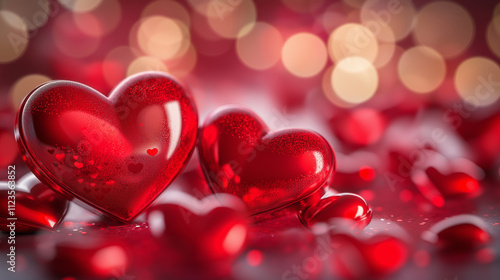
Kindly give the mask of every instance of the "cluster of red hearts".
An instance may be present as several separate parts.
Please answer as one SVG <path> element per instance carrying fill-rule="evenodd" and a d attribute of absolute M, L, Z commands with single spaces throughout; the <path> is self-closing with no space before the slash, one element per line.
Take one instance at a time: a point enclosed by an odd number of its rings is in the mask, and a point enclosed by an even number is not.
<path fill-rule="evenodd" d="M 372 220 L 372 210 L 361 196 L 349 193 L 338 193 L 330 187 L 336 168 L 335 154 L 329 143 L 320 135 L 312 131 L 293 129 L 271 132 L 256 114 L 241 106 L 224 106 L 209 115 L 199 129 L 195 101 L 184 86 L 166 74 L 147 72 L 130 77 L 124 81 L 107 97 L 84 85 L 66 81 L 56 81 L 44 84 L 33 90 L 22 103 L 16 122 L 16 137 L 24 160 L 34 175 L 28 175 L 18 182 L 16 197 L 17 233 L 59 229 L 71 200 L 120 223 L 104 222 L 97 227 L 114 237 L 103 240 L 91 232 L 71 243 L 60 241 L 52 245 L 50 239 L 42 243 L 54 249 L 47 266 L 60 276 L 80 276 L 92 279 L 128 274 L 143 279 L 168 279 L 163 277 L 173 277 L 199 279 L 233 277 L 240 279 L 270 278 L 287 279 L 313 279 L 321 276 L 326 267 L 342 277 L 353 278 L 375 277 L 392 273 L 401 268 L 414 253 L 405 233 L 389 231 L 369 236 L 362 231 Z M 482 220 L 465 214 L 436 224 L 424 237 L 443 251 L 475 250 L 489 243 L 490 237 Z M 195 195 L 173 190 L 163 199 L 150 206 L 183 171 L 196 148 L 205 180 L 213 195 Z M 442 187 L 439 195 L 433 194 L 432 182 L 421 183 L 433 204 L 438 204 L 448 188 Z M 131 235 L 128 223 L 132 223 L 142 212 L 146 212 L 146 222 L 135 225 L 141 230 Z M 464 176 L 455 176 L 447 181 L 439 179 L 440 172 L 431 170 L 427 177 L 443 182 L 462 180 Z M 0 196 L 1 205 L 7 205 L 9 184 L 2 184 Z M 282 218 L 284 213 L 294 213 L 301 223 L 299 227 Z M 8 231 L 8 213 L 1 209 L 2 230 Z M 284 265 L 278 262 L 283 255 L 293 255 L 294 262 Z M 264 276 L 252 268 L 259 266 L 268 266 Z M 254 237 L 252 231 L 265 232 L 267 226 L 270 234 Z M 464 183 L 465 192 L 470 193 L 474 185 Z M 425 253 L 419 252 L 420 259 L 425 262 Z M 449 192 L 457 191 L 457 187 L 449 187 Z"/>

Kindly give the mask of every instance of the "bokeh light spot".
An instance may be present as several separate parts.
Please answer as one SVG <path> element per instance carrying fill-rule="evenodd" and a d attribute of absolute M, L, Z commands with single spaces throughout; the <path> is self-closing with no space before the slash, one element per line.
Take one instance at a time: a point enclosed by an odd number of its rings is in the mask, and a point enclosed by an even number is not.
<path fill-rule="evenodd" d="M 404 52 L 399 61 L 398 68 L 398 75 L 404 85 L 412 91 L 419 93 L 428 93 L 434 90 L 440 86 L 444 80 L 446 72 L 446 64 L 444 60 L 438 52 L 430 48 L 423 46 L 416 46 Z"/>
<path fill-rule="evenodd" d="M 252 69 L 261 70 L 271 68 L 280 58 L 283 41 L 282 37 L 278 30 L 269 24 L 259 22 L 254 25 L 248 25 L 243 29 L 251 28 L 250 32 L 243 31 L 242 33 L 247 34 L 237 38 L 236 47 L 239 59 L 247 66 Z"/>
<path fill-rule="evenodd" d="M 299 77 L 311 77 L 317 75 L 324 67 L 327 61 L 327 52 L 324 42 L 318 37 L 310 33 L 298 33 L 289 38 L 285 43 L 282 50 L 282 60 L 285 67 L 292 74 Z"/>
<path fill-rule="evenodd" d="M 444 58 L 452 58 L 464 52 L 468 47 L 472 41 L 475 31 L 474 23 L 468 12 L 461 5 L 451 2 L 433 2 L 423 7 L 418 13 L 414 33 L 414 40 L 420 44 L 428 46 L 438 51 Z"/>
<path fill-rule="evenodd" d="M 332 73 L 331 81 L 334 91 L 339 98 L 348 103 L 357 104 L 367 101 L 375 94 L 378 86 L 378 74 L 374 66 L 366 59 L 359 57 L 349 57 L 340 61 L 335 67 Z"/>
<path fill-rule="evenodd" d="M 497 101 L 500 96 L 500 88 L 498 85 L 498 81 L 500 81 L 500 68 L 498 64 L 490 59 L 483 57 L 475 57 L 464 60 L 456 70 L 454 83 L 457 91 L 463 100 L 475 106 L 487 106 Z"/>

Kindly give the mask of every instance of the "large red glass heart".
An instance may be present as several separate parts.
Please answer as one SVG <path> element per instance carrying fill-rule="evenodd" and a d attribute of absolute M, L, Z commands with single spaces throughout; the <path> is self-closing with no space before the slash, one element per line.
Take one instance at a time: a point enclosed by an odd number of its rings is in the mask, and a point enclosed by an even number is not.
<path fill-rule="evenodd" d="M 69 203 L 62 197 L 43 184 L 32 174 L 27 174 L 21 178 L 14 184 L 7 182 L 0 182 L 0 203 L 5 206 L 0 208 L 0 221 L 1 231 L 14 231 L 18 233 L 30 233 L 42 229 L 51 231 L 58 225 L 65 215 L 67 211 Z M 14 222 L 14 228 L 7 227 L 11 222 Z M 17 220 L 9 220 L 9 218 L 14 218 Z M 15 195 L 15 200 L 11 198 Z M 11 216 L 10 209 L 13 211 Z M 13 209 L 7 206 L 13 206 Z M 15 201 L 15 205 L 11 203 Z"/>
<path fill-rule="evenodd" d="M 199 152 L 201 164 L 206 178 L 215 193 L 229 193 L 241 198 L 247 205 L 251 215 L 291 204 L 304 198 L 325 186 L 335 170 L 335 158 L 333 150 L 329 144 L 322 136 L 310 131 L 294 129 L 270 132 L 264 123 L 253 113 L 247 109 L 240 107 L 233 106 L 222 108 L 211 114 L 206 121 L 200 131 Z"/>
<path fill-rule="evenodd" d="M 171 77 L 163 73 L 155 72 L 146 72 L 128 78 L 115 88 L 108 97 L 87 86 L 75 82 L 65 81 L 56 81 L 44 84 L 33 90 L 23 102 L 19 111 L 16 126 L 16 136 L 25 161 L 38 178 L 56 191 L 70 197 L 74 197 L 102 213 L 122 221 L 130 221 L 143 211 L 175 178 L 185 166 L 192 152 L 196 140 L 198 119 L 195 104 L 190 93 Z"/>
<path fill-rule="evenodd" d="M 248 233 L 248 228 L 244 218 L 246 214 L 246 207 L 238 198 L 225 194 L 210 195 L 201 200 L 180 191 L 169 191 L 168 196 L 159 203 L 147 210 L 147 219 L 151 232 L 166 250 L 173 250 L 177 256 L 169 261 L 181 273 L 192 275 L 205 275 L 220 276 L 229 274 L 231 265 L 244 247 Z"/>

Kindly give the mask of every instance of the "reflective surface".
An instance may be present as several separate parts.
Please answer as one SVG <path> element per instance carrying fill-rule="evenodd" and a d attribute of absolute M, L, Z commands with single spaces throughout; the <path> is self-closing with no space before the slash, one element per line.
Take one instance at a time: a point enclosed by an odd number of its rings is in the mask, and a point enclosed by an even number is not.
<path fill-rule="evenodd" d="M 323 198 L 300 213 L 300 217 L 303 223 L 308 226 L 311 226 L 317 223 L 323 222 L 328 223 L 331 219 L 338 218 L 350 219 L 356 223 L 356 227 L 361 229 L 368 225 L 372 217 L 372 211 L 364 199 L 359 195 L 348 193 L 342 193 Z"/>
<path fill-rule="evenodd" d="M 248 234 L 248 227 L 244 218 L 246 214 L 245 206 L 238 198 L 225 194 L 211 195 L 199 200 L 182 192 L 170 192 L 167 200 L 148 209 L 147 214 L 147 219 L 151 232 L 156 238 L 162 251 L 172 254 L 168 261 L 169 269 L 165 269 L 164 276 L 178 273 L 177 277 L 184 279 L 197 279 L 197 277 L 206 278 L 207 274 L 216 278 L 231 275 L 231 264 L 243 250 Z M 159 256 L 166 257 L 165 253 Z M 193 271 L 193 267 L 198 268 Z"/>
<path fill-rule="evenodd" d="M 300 200 L 322 187 L 332 175 L 335 168 L 335 159 L 333 150 L 323 137 L 313 132 L 295 129 L 270 132 L 260 119 L 250 111 L 241 107 L 222 107 L 211 115 L 206 121 L 200 132 L 199 152 L 201 164 L 206 178 L 215 193 L 222 192 L 235 195 L 243 200 L 247 205 L 251 214 L 257 213 L 283 206 Z"/>
<path fill-rule="evenodd" d="M 197 112 L 191 95 L 177 82 L 165 74 L 157 72 L 146 72 L 128 78 L 115 88 L 108 98 L 96 91 L 84 85 L 67 81 L 56 81 L 44 84 L 34 90 L 22 104 L 18 115 L 16 131 L 18 142 L 29 166 L 38 177 L 55 190 L 70 198 L 75 197 L 96 209 L 110 216 L 123 221 L 132 220 L 158 196 L 183 169 L 193 150 L 197 131 Z"/>
<path fill-rule="evenodd" d="M 13 193 L 7 182 L 0 182 L 0 203 L 5 206 L 0 208 L 0 221 L 1 231 L 7 232 L 11 229 L 6 227 L 11 223 L 7 218 L 18 218 L 15 221 L 15 232 L 20 233 L 27 233 L 34 232 L 40 229 L 52 231 L 58 225 L 65 215 L 69 206 L 69 202 L 43 184 L 31 173 L 22 177 L 15 185 L 15 200 L 9 198 Z M 10 201 L 15 201 L 14 216 L 10 215 L 7 205 L 11 205 Z"/>

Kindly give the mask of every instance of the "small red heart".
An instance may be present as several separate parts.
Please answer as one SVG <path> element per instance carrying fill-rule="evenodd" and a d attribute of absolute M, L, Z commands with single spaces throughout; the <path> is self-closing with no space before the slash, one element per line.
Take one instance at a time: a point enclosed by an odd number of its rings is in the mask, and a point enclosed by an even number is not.
<path fill-rule="evenodd" d="M 246 212 L 245 206 L 238 198 L 225 194 L 212 195 L 199 200 L 194 197 L 179 191 L 171 191 L 163 202 L 154 206 L 147 210 L 147 220 L 152 233 L 164 247 L 177 252 L 178 269 L 182 265 L 192 274 L 192 266 L 205 271 L 210 271 L 210 275 L 223 275 L 230 272 L 230 264 L 238 255 L 244 247 L 248 233 L 248 228 L 244 219 Z"/>
<path fill-rule="evenodd" d="M 148 149 L 147 152 L 149 155 L 153 156 L 157 154 L 158 153 L 158 149 L 156 148 L 152 149 Z"/>
<path fill-rule="evenodd" d="M 130 221 L 142 212 L 174 180 L 184 167 L 192 153 L 196 139 L 198 120 L 196 108 L 190 93 L 171 77 L 163 73 L 155 72 L 145 72 L 128 78 L 115 88 L 108 97 L 82 84 L 66 81 L 56 81 L 44 84 L 32 91 L 24 100 L 19 111 L 16 126 L 16 136 L 21 151 L 29 167 L 45 184 L 70 198 L 75 197 L 80 201 L 104 214 L 122 221 Z M 144 147 L 157 146 L 165 155 L 152 157 L 144 152 Z M 110 187 L 107 183 L 111 180 L 116 182 Z"/>
<path fill-rule="evenodd" d="M 319 201 L 300 212 L 299 216 L 305 225 L 311 226 L 317 223 L 329 223 L 332 219 L 341 218 L 350 220 L 354 222 L 357 228 L 361 229 L 370 223 L 372 216 L 372 211 L 364 199 L 359 195 L 348 193 L 342 193 L 320 199 Z"/>
<path fill-rule="evenodd" d="M 15 186 L 15 202 L 14 216 L 10 215 L 8 205 L 12 204 L 8 201 L 14 201 L 10 198 L 14 193 L 9 186 L 12 185 L 7 182 L 0 182 L 0 203 L 6 207 L 0 207 L 0 220 L 1 230 L 6 232 L 11 230 L 7 226 L 13 221 L 8 218 L 16 218 L 15 223 L 15 232 L 22 233 L 27 233 L 42 229 L 52 231 L 60 222 L 66 214 L 69 204 L 65 199 L 40 182 L 34 175 L 30 173 L 19 179 Z"/>
<path fill-rule="evenodd" d="M 327 141 L 320 135 L 310 131 L 294 129 L 270 132 L 266 126 L 256 115 L 247 109 L 240 107 L 223 107 L 210 115 L 201 129 L 198 151 L 204 174 L 214 193 L 229 193 L 242 199 L 247 205 L 251 215 L 291 204 L 304 198 L 325 186 L 335 170 L 335 158 L 333 150 Z"/>
<path fill-rule="evenodd" d="M 332 268 L 336 274 L 349 279 L 370 279 L 388 275 L 397 271 L 407 262 L 410 251 L 406 241 L 394 235 L 387 233 L 380 233 L 370 237 L 352 235 L 352 233 L 334 233 L 331 237 L 332 247 L 335 249 L 332 255 L 333 259 L 333 264 Z"/>
<path fill-rule="evenodd" d="M 486 229 L 488 224 L 477 216 L 464 214 L 448 218 L 437 223 L 422 235 L 423 239 L 435 244 L 441 251 L 449 253 L 470 252 L 485 246 L 492 241 L 490 234 Z"/>

